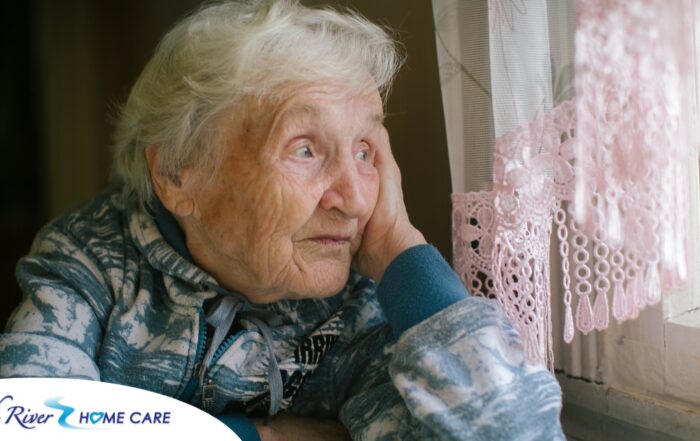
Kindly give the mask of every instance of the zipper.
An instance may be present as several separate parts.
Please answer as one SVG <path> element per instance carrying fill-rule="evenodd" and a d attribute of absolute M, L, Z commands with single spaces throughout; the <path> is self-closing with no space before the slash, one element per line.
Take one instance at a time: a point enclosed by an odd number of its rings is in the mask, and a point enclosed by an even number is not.
<path fill-rule="evenodd" d="M 208 371 L 222 356 L 232 345 L 238 337 L 239 333 L 230 336 L 220 344 L 215 352 L 209 365 L 205 366 L 201 362 L 196 365 L 193 380 L 195 380 L 195 390 L 199 378 L 204 378 L 204 384 L 202 384 L 202 406 L 205 411 L 209 413 L 215 401 L 216 395 L 216 387 L 213 383 L 212 379 L 208 376 Z"/>
<path fill-rule="evenodd" d="M 213 406 L 216 396 L 216 387 L 207 372 L 223 355 L 233 344 L 240 335 L 242 331 L 236 333 L 227 337 L 219 346 L 215 352 L 209 365 L 204 367 L 203 360 L 205 355 L 207 336 L 207 327 L 206 320 L 203 309 L 200 309 L 200 330 L 194 369 L 193 374 L 180 397 L 180 400 L 190 403 L 199 385 L 200 376 L 204 379 L 202 386 L 202 406 L 204 411 L 209 412 Z M 204 374 L 202 376 L 202 370 L 204 370 Z"/>
<path fill-rule="evenodd" d="M 202 368 L 202 363 L 205 353 L 207 337 L 207 327 L 203 309 L 199 307 L 199 315 L 200 319 L 199 324 L 199 334 L 196 352 L 194 370 L 193 374 L 179 398 L 182 401 L 189 403 L 197 389 L 199 378 L 199 374 Z"/>
<path fill-rule="evenodd" d="M 223 355 L 234 343 L 243 331 L 240 331 L 227 337 L 219 346 L 212 357 L 210 364 L 207 366 L 203 366 L 200 362 L 199 366 L 200 370 L 195 373 L 198 379 L 203 368 L 204 372 L 204 384 L 202 386 L 202 406 L 205 411 L 210 412 L 211 409 L 215 401 L 216 393 L 216 387 L 213 383 L 212 379 L 208 376 L 209 369 L 214 366 Z"/>
<path fill-rule="evenodd" d="M 220 345 L 217 349 L 212 357 L 212 360 L 208 368 L 214 365 L 233 344 L 238 338 L 242 331 L 236 333 L 228 336 Z"/>

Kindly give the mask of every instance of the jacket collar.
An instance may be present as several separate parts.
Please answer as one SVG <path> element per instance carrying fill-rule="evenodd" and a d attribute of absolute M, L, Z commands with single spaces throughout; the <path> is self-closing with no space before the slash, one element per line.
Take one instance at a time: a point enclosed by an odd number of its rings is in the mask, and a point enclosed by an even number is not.
<path fill-rule="evenodd" d="M 164 206 L 158 197 L 154 195 L 151 205 L 153 218 L 164 240 L 179 254 L 190 262 L 194 264 L 194 261 L 187 247 L 184 232 L 173 216 Z"/>
<path fill-rule="evenodd" d="M 179 304 L 201 306 L 203 301 L 216 295 L 208 286 L 218 285 L 215 279 L 195 264 L 185 245 L 184 235 L 173 218 L 163 206 L 161 213 L 148 211 L 138 208 L 127 209 L 127 218 L 129 231 L 137 247 L 151 267 L 163 273 L 167 291 L 172 300 Z M 160 223 L 163 227 L 163 231 L 159 228 L 158 217 L 160 217 Z"/>

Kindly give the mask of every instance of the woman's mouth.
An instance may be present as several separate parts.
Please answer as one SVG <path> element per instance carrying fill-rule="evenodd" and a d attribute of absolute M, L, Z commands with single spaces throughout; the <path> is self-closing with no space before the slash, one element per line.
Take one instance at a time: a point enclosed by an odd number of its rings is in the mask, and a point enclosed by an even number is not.
<path fill-rule="evenodd" d="M 351 236 L 339 235 L 325 235 L 321 236 L 312 237 L 311 240 L 317 243 L 325 246 L 336 247 L 342 246 L 350 244 Z"/>

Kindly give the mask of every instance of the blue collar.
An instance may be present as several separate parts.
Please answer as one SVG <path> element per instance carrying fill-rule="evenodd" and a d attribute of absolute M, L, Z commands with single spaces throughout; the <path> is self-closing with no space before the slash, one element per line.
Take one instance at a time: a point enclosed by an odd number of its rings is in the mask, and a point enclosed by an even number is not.
<path fill-rule="evenodd" d="M 186 246 L 185 235 L 183 231 L 173 216 L 163 205 L 157 196 L 154 195 L 151 205 L 153 217 L 158 228 L 165 241 L 179 254 L 193 264 L 194 261 Z"/>

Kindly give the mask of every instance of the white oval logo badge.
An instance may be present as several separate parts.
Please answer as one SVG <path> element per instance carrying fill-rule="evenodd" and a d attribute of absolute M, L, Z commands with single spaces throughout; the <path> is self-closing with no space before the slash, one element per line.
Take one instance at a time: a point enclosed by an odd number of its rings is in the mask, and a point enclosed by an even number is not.
<path fill-rule="evenodd" d="M 151 440 L 170 435 L 178 439 L 199 439 L 205 434 L 208 439 L 240 441 L 239 437 L 218 419 L 190 405 L 160 394 L 126 386 L 86 380 L 43 378 L 17 378 L 13 379 L 0 379 L 0 439 L 7 440 L 117 440 Z"/>

